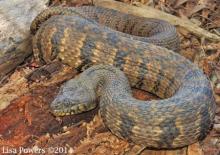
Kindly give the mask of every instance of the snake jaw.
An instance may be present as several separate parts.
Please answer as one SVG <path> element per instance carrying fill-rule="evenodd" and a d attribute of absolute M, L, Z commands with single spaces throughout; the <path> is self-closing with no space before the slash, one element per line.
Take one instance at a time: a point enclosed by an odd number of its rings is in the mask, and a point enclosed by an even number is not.
<path fill-rule="evenodd" d="M 58 116 L 64 116 L 78 114 L 88 111 L 89 111 L 95 108 L 97 104 L 95 103 L 97 102 L 89 103 L 90 104 L 86 103 L 79 103 L 76 105 L 74 105 L 68 108 L 65 107 L 65 109 L 63 105 L 66 105 L 62 102 L 61 102 L 58 104 L 62 106 L 58 107 L 59 106 L 53 106 L 54 104 L 54 102 L 52 102 L 50 108 L 53 115 Z"/>

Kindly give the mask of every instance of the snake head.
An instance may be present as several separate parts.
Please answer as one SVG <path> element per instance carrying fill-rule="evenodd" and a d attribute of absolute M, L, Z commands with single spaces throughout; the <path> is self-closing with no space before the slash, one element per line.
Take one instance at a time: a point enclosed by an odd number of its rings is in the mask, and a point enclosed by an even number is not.
<path fill-rule="evenodd" d="M 76 79 L 72 79 L 67 82 L 61 87 L 59 92 L 57 96 L 52 102 L 50 105 L 50 108 L 52 112 L 55 116 L 63 116 L 67 115 L 78 114 L 83 112 L 88 111 L 95 108 L 97 104 L 96 102 L 95 95 L 96 97 L 94 90 L 89 88 L 88 85 L 84 85 L 82 81 L 81 83 L 80 80 Z"/>

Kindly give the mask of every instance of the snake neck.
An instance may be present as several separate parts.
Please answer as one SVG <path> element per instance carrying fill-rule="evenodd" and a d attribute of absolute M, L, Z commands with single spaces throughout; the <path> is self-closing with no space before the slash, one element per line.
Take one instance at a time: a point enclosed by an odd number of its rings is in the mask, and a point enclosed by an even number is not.
<path fill-rule="evenodd" d="M 117 92 L 117 96 L 119 92 L 120 93 L 123 94 L 127 94 L 131 93 L 131 91 L 128 80 L 124 73 L 122 72 L 118 69 L 109 65 L 98 65 L 94 67 L 91 67 L 79 75 L 78 81 L 90 90 L 92 90 L 97 93 L 95 97 L 99 97 L 103 92 L 108 91 L 113 85 Z"/>

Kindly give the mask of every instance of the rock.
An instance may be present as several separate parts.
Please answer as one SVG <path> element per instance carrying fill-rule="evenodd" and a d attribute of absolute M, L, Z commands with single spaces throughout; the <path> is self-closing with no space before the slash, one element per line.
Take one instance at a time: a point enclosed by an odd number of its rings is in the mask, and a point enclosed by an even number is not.
<path fill-rule="evenodd" d="M 31 22 L 38 13 L 39 13 L 46 8 L 46 4 L 50 1 L 48 0 L 9 0 L 11 1 L 5 0 L 1 0 L 0 3 L 0 79 L 6 75 L 4 74 L 6 74 L 12 70 L 18 65 L 24 61 L 25 57 L 26 57 L 31 54 L 31 49 L 26 49 L 27 44 L 29 47 L 31 44 L 29 29 Z M 21 44 L 25 41 L 23 45 Z M 17 47 L 20 46 L 19 48 Z"/>

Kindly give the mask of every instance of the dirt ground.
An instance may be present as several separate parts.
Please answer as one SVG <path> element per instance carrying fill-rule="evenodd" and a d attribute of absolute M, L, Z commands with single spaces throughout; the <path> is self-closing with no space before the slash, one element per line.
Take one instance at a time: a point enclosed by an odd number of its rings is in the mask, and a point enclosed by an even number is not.
<path fill-rule="evenodd" d="M 209 78 L 212 84 L 217 106 L 216 112 L 215 123 L 213 129 L 207 137 L 202 141 L 181 149 L 175 150 L 144 150 L 139 146 L 129 143 L 114 136 L 104 125 L 98 111 L 99 107 L 89 112 L 84 113 L 72 116 L 68 116 L 56 118 L 50 113 L 48 105 L 54 98 L 58 92 L 61 84 L 65 81 L 77 75 L 72 69 L 66 66 L 61 66 L 62 73 L 56 73 L 56 76 L 36 82 L 28 81 L 25 77 L 35 69 L 35 65 L 29 60 L 24 64 L 16 69 L 16 71 L 9 77 L 7 82 L 4 87 L 0 89 L 0 93 L 9 93 L 8 99 L 17 93 L 17 98 L 13 100 L 7 108 L 0 112 L 0 149 L 0 153 L 7 151 L 12 154 L 16 150 L 21 149 L 24 154 L 34 154 L 33 150 L 40 154 L 75 154 L 79 155 L 84 154 L 99 155 L 103 154 L 110 155 L 133 155 L 137 154 L 146 155 L 220 155 L 220 43 L 205 40 L 197 37 L 181 27 L 177 27 L 181 40 L 181 49 L 180 53 L 198 65 L 205 73 Z M 125 0 L 121 0 L 122 2 L 136 5 L 140 4 L 154 7 L 167 13 L 175 15 L 183 19 L 189 19 L 201 27 L 210 32 L 220 35 L 220 1 L 216 0 Z M 59 5 L 68 6 L 74 6 L 89 5 L 89 0 L 51 0 L 50 5 L 53 6 Z M 156 99 L 157 97 L 145 92 L 138 90 L 133 90 L 135 98 L 146 100 Z M 19 92 L 25 92 L 23 96 L 18 96 Z"/>

